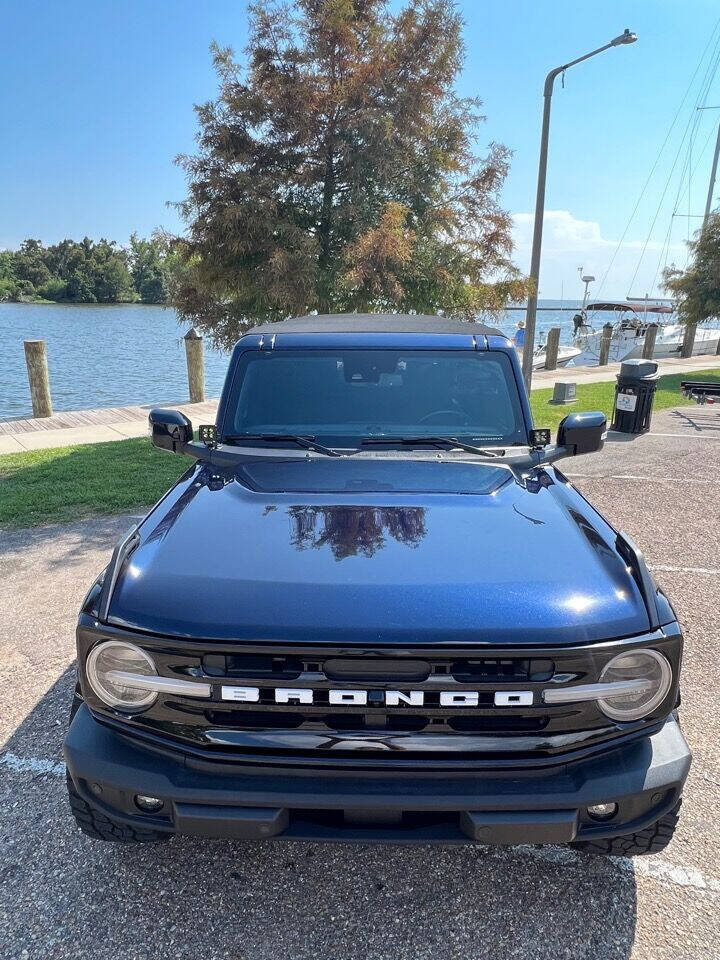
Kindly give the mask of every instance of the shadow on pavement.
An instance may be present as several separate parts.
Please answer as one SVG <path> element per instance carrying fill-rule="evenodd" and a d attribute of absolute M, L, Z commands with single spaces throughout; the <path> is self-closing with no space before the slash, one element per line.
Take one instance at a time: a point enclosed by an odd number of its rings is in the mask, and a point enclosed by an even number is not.
<path fill-rule="evenodd" d="M 671 417 L 677 422 L 700 433 L 706 431 L 720 431 L 720 409 L 714 409 L 714 407 L 700 406 L 692 415 L 683 409 L 676 409 L 671 412 Z"/>
<path fill-rule="evenodd" d="M 644 435 L 642 434 L 632 434 L 608 429 L 606 442 L 617 443 L 630 443 Z"/>
<path fill-rule="evenodd" d="M 0 831 L 4 853 L 0 881 L 0 912 L 8 917 L 5 938 L 9 956 L 48 957 L 105 957 L 166 958 L 298 958 L 467 958 L 584 958 L 621 960 L 630 956 L 636 925 L 636 881 L 628 862 L 584 857 L 564 848 L 392 847 L 271 842 L 264 844 L 177 838 L 166 844 L 137 847 L 98 843 L 80 835 L 70 816 L 61 769 L 46 774 L 39 768 L 14 769 L 0 762 Z M 17 758 L 59 761 L 68 710 L 75 671 L 68 669 L 2 747 Z"/>
<path fill-rule="evenodd" d="M 98 550 L 107 555 L 105 562 L 109 561 L 113 544 L 140 518 L 148 511 L 147 507 L 131 512 L 106 516 L 97 516 L 66 523 L 18 529 L 5 529 L 0 532 L 0 560 L 5 562 L 22 557 L 34 548 L 51 541 L 55 544 L 59 540 L 52 535 L 57 531 L 63 531 L 62 548 L 53 556 L 45 556 L 44 560 L 49 567 L 64 567 L 83 564 L 89 552 Z M 100 563 L 97 573 L 101 571 L 104 564 Z"/>

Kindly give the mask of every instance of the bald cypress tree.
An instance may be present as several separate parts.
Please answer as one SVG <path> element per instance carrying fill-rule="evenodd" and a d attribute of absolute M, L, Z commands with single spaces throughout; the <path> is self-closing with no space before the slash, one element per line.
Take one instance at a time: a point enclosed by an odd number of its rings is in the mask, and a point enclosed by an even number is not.
<path fill-rule="evenodd" d="M 709 217 L 707 223 L 689 244 L 690 260 L 685 270 L 681 270 L 673 266 L 664 270 L 663 277 L 664 286 L 676 299 L 679 319 L 685 323 L 701 323 L 707 319 L 720 316 L 720 213 L 715 212 Z"/>
<path fill-rule="evenodd" d="M 315 311 L 439 312 L 470 318 L 525 294 L 524 282 L 511 262 L 511 223 L 497 199 L 508 168 L 509 151 L 494 143 L 478 154 L 475 141 L 482 121 L 480 100 L 457 97 L 454 86 L 464 58 L 461 21 L 451 0 L 411 0 L 398 14 L 391 14 L 384 0 L 307 0 L 285 5 L 263 0 L 250 7 L 251 31 L 244 65 L 237 63 L 231 49 L 212 48 L 220 85 L 218 99 L 199 107 L 198 153 L 177 159 L 187 173 L 188 197 L 179 207 L 189 229 L 177 244 L 183 265 L 175 275 L 173 298 L 182 319 L 190 319 L 225 346 L 255 323 Z"/>

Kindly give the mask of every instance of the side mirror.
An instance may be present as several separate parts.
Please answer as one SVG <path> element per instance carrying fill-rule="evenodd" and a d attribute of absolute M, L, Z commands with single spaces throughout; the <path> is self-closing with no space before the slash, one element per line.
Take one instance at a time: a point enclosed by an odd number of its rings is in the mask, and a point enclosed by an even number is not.
<path fill-rule="evenodd" d="M 193 430 L 191 421 L 179 411 L 163 409 L 152 409 L 149 415 L 149 422 L 151 430 L 151 439 L 154 446 L 175 453 L 182 453 L 184 446 L 193 440 Z"/>
<path fill-rule="evenodd" d="M 605 415 L 600 411 L 574 413 L 569 415 L 562 420 L 558 428 L 557 441 L 558 446 L 567 447 L 569 455 L 580 455 L 599 451 L 603 447 L 607 429 L 607 423 Z"/>

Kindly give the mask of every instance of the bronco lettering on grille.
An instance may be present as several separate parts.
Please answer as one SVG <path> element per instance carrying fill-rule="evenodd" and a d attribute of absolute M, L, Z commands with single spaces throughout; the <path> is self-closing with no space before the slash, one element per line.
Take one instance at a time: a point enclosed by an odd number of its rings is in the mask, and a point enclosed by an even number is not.
<path fill-rule="evenodd" d="M 422 707 L 425 703 L 425 690 L 386 690 L 373 692 L 383 694 L 385 707 Z M 275 704 L 288 704 L 311 705 L 316 702 L 315 691 L 309 688 L 275 688 L 271 691 Z M 327 701 L 323 700 L 331 705 L 363 706 L 368 704 L 368 690 L 332 688 L 327 691 Z M 439 691 L 439 702 L 441 707 L 473 707 L 479 705 L 479 691 Z M 256 703 L 260 702 L 260 687 L 233 686 L 222 685 L 221 698 L 226 701 Z M 494 705 L 504 707 L 533 706 L 534 698 L 532 691 L 502 691 L 494 693 Z"/>

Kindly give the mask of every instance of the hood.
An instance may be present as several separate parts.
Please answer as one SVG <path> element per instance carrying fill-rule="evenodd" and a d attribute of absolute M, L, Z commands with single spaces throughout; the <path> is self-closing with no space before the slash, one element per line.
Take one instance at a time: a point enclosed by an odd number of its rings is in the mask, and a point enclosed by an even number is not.
<path fill-rule="evenodd" d="M 550 469 L 538 480 L 522 485 L 507 467 L 460 461 L 377 458 L 317 459 L 254 462 L 226 475 L 198 465 L 140 525 L 140 543 L 122 569 L 110 608 L 110 622 L 133 629 L 191 638 L 345 644 L 572 644 L 633 635 L 649 629 L 646 609 L 635 582 L 614 547 L 614 532 L 569 484 L 558 480 Z"/>

